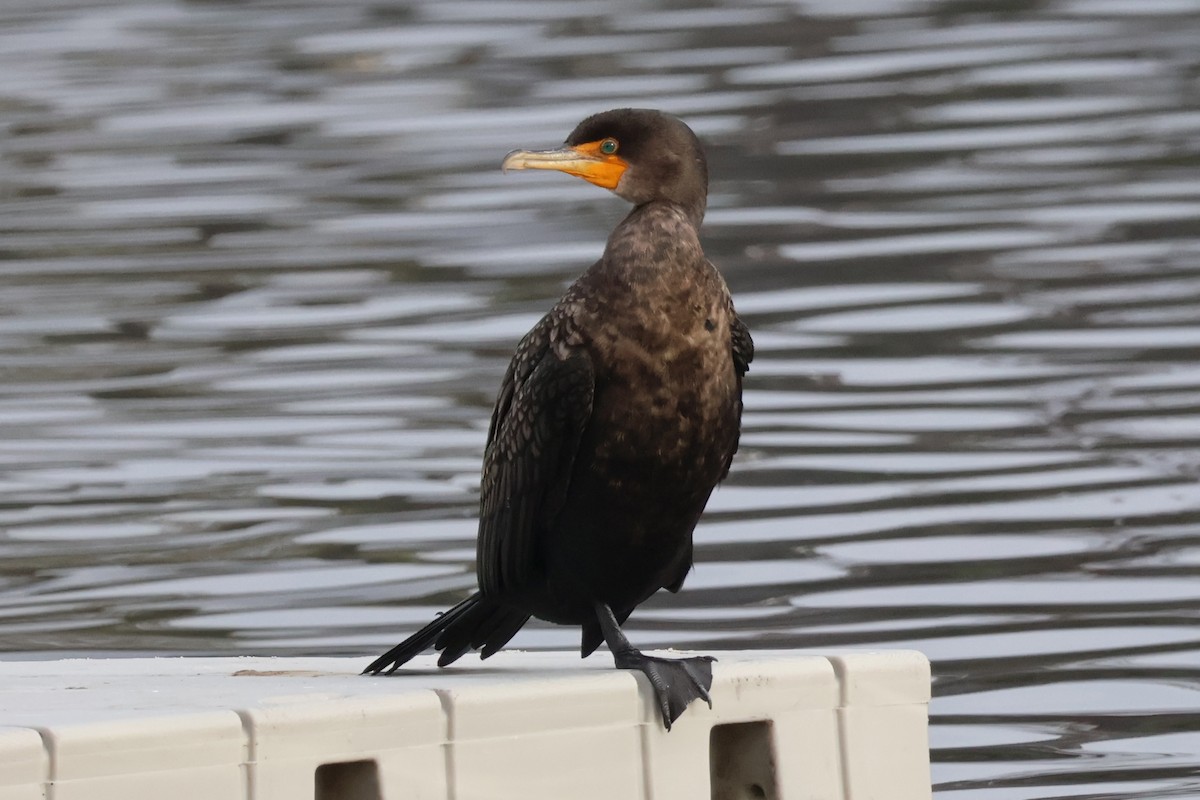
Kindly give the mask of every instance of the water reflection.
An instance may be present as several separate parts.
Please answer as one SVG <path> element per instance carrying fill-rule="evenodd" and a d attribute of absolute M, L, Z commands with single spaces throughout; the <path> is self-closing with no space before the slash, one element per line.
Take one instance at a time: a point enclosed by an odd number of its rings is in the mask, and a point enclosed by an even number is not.
<path fill-rule="evenodd" d="M 698 533 L 698 567 L 679 596 L 657 598 L 631 620 L 638 643 L 728 647 L 918 646 L 935 658 L 934 773 L 941 798 L 1200 797 L 1199 584 L 1200 314 L 1197 70 L 1200 17 L 1192 0 L 1034 2 L 1020 5 L 823 0 L 608 10 L 580 2 L 236 5 L 88 0 L 55 10 L 22 0 L 0 9 L 4 152 L 0 157 L 0 488 L 0 638 L 13 657 L 146 652 L 348 654 L 375 652 L 470 588 L 478 464 L 492 398 L 514 342 L 590 258 L 623 212 L 619 203 L 555 175 L 512 181 L 496 169 L 507 149 L 555 145 L 582 115 L 615 105 L 656 105 L 686 116 L 709 143 L 714 183 L 705 234 L 760 345 L 749 383 L 742 454 Z M 518 646 L 575 648 L 578 633 L 541 625 L 520 634 Z"/>

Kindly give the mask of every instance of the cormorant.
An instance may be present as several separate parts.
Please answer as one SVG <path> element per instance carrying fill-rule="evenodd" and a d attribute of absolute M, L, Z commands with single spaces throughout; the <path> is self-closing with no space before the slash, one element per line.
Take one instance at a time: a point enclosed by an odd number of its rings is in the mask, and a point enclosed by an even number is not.
<path fill-rule="evenodd" d="M 667 730 L 696 697 L 711 703 L 711 656 L 671 659 L 645 655 L 633 647 L 619 627 L 637 606 L 661 588 L 679 591 L 693 563 L 693 531 L 715 485 L 727 475 L 740 435 L 742 380 L 754 353 L 750 334 L 735 312 L 725 281 L 703 253 L 698 236 L 707 201 L 707 164 L 698 138 L 680 119 L 652 109 L 618 109 L 590 116 L 576 127 L 561 148 L 541 151 L 516 150 L 505 156 L 503 169 L 556 169 L 610 190 L 636 206 L 610 234 L 604 253 L 520 342 L 502 382 L 491 421 L 483 463 L 477 555 L 478 591 L 367 666 L 365 673 L 391 672 L 431 645 L 440 652 L 439 667 L 449 664 L 473 648 L 485 659 L 503 647 L 532 616 L 557 624 L 582 625 L 582 657 L 606 641 L 618 668 L 639 670 L 649 678 Z"/>

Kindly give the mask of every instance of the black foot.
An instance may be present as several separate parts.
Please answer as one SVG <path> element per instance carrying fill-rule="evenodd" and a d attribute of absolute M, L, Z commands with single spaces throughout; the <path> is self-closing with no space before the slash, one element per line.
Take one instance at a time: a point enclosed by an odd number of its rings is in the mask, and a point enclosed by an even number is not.
<path fill-rule="evenodd" d="M 702 699 L 712 708 L 709 692 L 712 684 L 712 662 L 716 660 L 708 655 L 679 659 L 670 659 L 645 655 L 636 649 L 614 654 L 616 668 L 638 670 L 648 678 L 653 688 L 665 728 L 670 731 L 673 722 L 678 719 L 693 700 Z"/>

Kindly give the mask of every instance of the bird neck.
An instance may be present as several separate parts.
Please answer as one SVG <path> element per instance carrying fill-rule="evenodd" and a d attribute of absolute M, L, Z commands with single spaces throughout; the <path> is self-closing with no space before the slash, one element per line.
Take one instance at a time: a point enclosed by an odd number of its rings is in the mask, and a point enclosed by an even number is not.
<path fill-rule="evenodd" d="M 601 269 L 625 285 L 634 285 L 660 280 L 664 275 L 680 270 L 688 270 L 705 261 L 697 230 L 699 222 L 697 215 L 676 203 L 662 200 L 656 200 L 638 206 L 615 228 L 609 238 Z"/>
<path fill-rule="evenodd" d="M 679 200 L 658 199 L 642 204 L 633 210 L 630 216 L 638 210 L 644 208 L 658 205 L 672 207 L 683 213 L 689 220 L 693 228 L 698 231 L 705 215 L 707 198 L 705 192 Z"/>
<path fill-rule="evenodd" d="M 693 230 L 699 232 L 706 211 L 706 200 L 704 196 L 686 202 L 664 199 L 656 199 L 635 206 L 620 225 L 633 224 L 644 224 L 655 220 L 684 218 Z"/>

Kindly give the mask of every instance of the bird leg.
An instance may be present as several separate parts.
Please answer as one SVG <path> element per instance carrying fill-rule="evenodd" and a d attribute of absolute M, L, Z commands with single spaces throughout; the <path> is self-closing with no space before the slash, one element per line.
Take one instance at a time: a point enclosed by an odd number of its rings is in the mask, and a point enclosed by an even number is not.
<path fill-rule="evenodd" d="M 642 672 L 650 682 L 666 729 L 670 730 L 673 722 L 677 720 L 692 700 L 701 699 L 712 705 L 709 693 L 712 682 L 712 663 L 715 659 L 709 656 L 698 656 L 680 659 L 670 659 L 645 655 L 633 647 L 622 631 L 611 608 L 603 603 L 595 603 L 595 610 L 605 640 L 614 658 L 615 666 L 620 669 L 630 669 Z"/>

